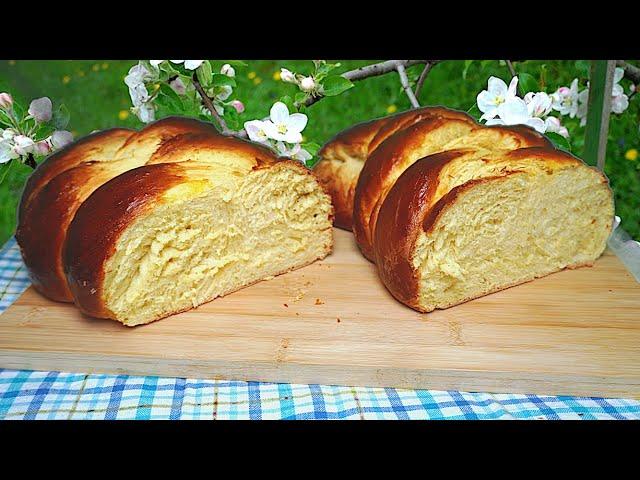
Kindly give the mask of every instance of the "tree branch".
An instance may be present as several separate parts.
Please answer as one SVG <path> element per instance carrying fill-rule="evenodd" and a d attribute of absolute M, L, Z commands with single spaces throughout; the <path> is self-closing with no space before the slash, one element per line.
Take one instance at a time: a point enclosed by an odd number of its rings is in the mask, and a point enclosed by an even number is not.
<path fill-rule="evenodd" d="M 426 63 L 426 64 L 417 82 L 414 94 L 416 98 L 418 98 L 425 80 L 430 71 L 437 61 L 430 61 Z"/>
<path fill-rule="evenodd" d="M 622 60 L 617 60 L 616 63 L 617 67 L 623 68 L 625 73 L 625 77 L 632 81 L 635 85 L 640 84 L 640 68 L 630 64 Z"/>
<path fill-rule="evenodd" d="M 505 60 L 507 66 L 512 77 L 514 77 L 516 76 L 516 72 L 512 62 L 511 60 Z"/>
<path fill-rule="evenodd" d="M 245 138 L 248 136 L 244 130 L 236 131 L 229 129 L 226 123 L 223 118 L 219 115 L 214 106 L 210 98 L 206 93 L 203 88 L 198 79 L 196 73 L 194 73 L 193 78 L 194 85 L 198 93 L 202 99 L 205 105 L 219 124 L 222 134 L 230 136 L 231 135 L 243 138 Z"/>
<path fill-rule="evenodd" d="M 407 74 L 404 65 L 398 64 L 396 68 L 400 78 L 401 84 L 414 109 L 415 108 L 419 108 L 420 105 L 413 92 L 410 86 Z"/>

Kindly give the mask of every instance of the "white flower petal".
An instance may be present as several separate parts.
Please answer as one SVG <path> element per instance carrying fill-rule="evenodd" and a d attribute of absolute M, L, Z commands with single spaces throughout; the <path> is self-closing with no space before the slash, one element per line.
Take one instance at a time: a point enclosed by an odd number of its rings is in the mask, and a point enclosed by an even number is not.
<path fill-rule="evenodd" d="M 273 104 L 270 110 L 270 117 L 271 121 L 275 124 L 287 123 L 289 116 L 289 112 L 287 106 L 281 102 L 277 102 Z"/>
<path fill-rule="evenodd" d="M 517 96 L 517 92 L 518 76 L 514 76 L 511 80 L 509 86 L 507 90 L 507 97 L 513 97 Z"/>
<path fill-rule="evenodd" d="M 614 113 L 619 114 L 623 113 L 628 107 L 629 103 L 627 95 L 623 94 L 612 98 L 611 109 Z"/>
<path fill-rule="evenodd" d="M 498 107 L 498 114 L 506 125 L 525 124 L 530 117 L 525 101 L 518 97 L 513 97 Z"/>
<path fill-rule="evenodd" d="M 498 118 L 491 118 L 493 119 L 489 119 L 486 123 L 486 125 L 504 125 L 504 121 Z"/>
<path fill-rule="evenodd" d="M 246 130 L 248 135 L 251 140 L 256 142 L 263 143 L 268 139 L 265 132 L 265 122 L 258 120 L 253 120 L 244 123 L 245 130 Z"/>
<path fill-rule="evenodd" d="M 289 130 L 284 134 L 282 135 L 282 139 L 288 143 L 298 143 L 302 141 L 302 136 L 300 132 L 298 132 Z"/>
<path fill-rule="evenodd" d="M 624 69 L 619 67 L 616 67 L 614 71 L 614 76 L 613 80 L 614 84 L 616 84 L 620 82 L 624 76 Z"/>
<path fill-rule="evenodd" d="M 171 60 L 169 61 L 176 64 L 180 64 L 184 62 L 186 60 Z"/>
<path fill-rule="evenodd" d="M 287 124 L 288 129 L 293 131 L 300 132 L 306 127 L 308 120 L 307 115 L 299 113 L 290 114 Z"/>
<path fill-rule="evenodd" d="M 487 91 L 488 90 L 483 90 L 478 94 L 476 99 L 478 107 L 481 112 L 486 113 L 494 111 L 496 107 L 494 100 L 496 98 Z M 493 112 L 493 115 L 486 117 L 491 118 L 496 115 Z"/>
<path fill-rule="evenodd" d="M 507 95 L 508 89 L 507 85 L 503 80 L 497 77 L 491 76 L 488 80 L 488 90 L 493 96 L 500 95 L 504 97 Z"/>
<path fill-rule="evenodd" d="M 149 60 L 149 62 L 152 66 L 156 67 L 162 63 L 166 60 Z"/>
<path fill-rule="evenodd" d="M 38 123 L 44 123 L 49 121 L 52 117 L 52 104 L 51 100 L 47 97 L 41 97 L 32 101 L 29 107 L 28 112 Z"/>
<path fill-rule="evenodd" d="M 51 143 L 54 148 L 57 149 L 61 148 L 73 142 L 73 135 L 70 131 L 58 130 L 52 133 L 51 138 Z"/>
<path fill-rule="evenodd" d="M 546 125 L 544 121 L 540 118 L 535 117 L 537 118 L 531 118 L 526 121 L 525 124 L 534 128 L 534 129 L 540 133 L 545 133 L 546 129 Z"/>
<path fill-rule="evenodd" d="M 184 63 L 185 68 L 189 70 L 194 70 L 198 68 L 204 61 L 205 60 L 185 60 Z"/>

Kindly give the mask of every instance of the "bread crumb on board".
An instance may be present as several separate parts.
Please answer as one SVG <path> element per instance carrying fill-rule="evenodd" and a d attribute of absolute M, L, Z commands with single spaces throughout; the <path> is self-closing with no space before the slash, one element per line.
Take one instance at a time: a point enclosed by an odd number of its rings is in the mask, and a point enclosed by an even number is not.
<path fill-rule="evenodd" d="M 326 302 L 320 300 L 319 298 L 316 298 L 315 303 L 315 305 L 322 305 Z"/>

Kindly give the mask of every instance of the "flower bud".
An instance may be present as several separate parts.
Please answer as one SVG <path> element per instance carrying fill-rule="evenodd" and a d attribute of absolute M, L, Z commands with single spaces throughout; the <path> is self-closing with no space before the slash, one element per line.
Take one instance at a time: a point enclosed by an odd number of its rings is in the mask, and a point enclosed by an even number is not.
<path fill-rule="evenodd" d="M 51 152 L 51 146 L 47 140 L 43 140 L 36 143 L 33 150 L 35 154 L 36 153 L 42 155 L 46 155 Z"/>
<path fill-rule="evenodd" d="M 233 100 L 231 103 L 231 104 L 236 110 L 239 114 L 244 112 L 245 108 L 244 104 L 241 101 L 237 100 Z"/>
<path fill-rule="evenodd" d="M 176 77 L 176 78 L 169 82 L 169 86 L 178 94 L 183 96 L 186 92 L 186 86 L 180 77 Z"/>
<path fill-rule="evenodd" d="M 300 88 L 305 92 L 309 92 L 313 91 L 316 87 L 316 84 L 313 78 L 314 77 L 308 76 L 310 77 L 305 77 L 301 80 L 300 84 Z"/>
<path fill-rule="evenodd" d="M 9 93 L 3 92 L 1 93 L 0 94 L 0 108 L 4 110 L 10 110 L 12 109 L 13 101 L 12 97 Z"/>
<path fill-rule="evenodd" d="M 280 78 L 283 82 L 290 83 L 296 83 L 296 79 L 294 74 L 290 71 L 288 69 L 282 68 L 281 67 Z"/>
<path fill-rule="evenodd" d="M 70 131 L 58 130 L 52 133 L 51 137 L 51 141 L 53 148 L 58 149 L 63 147 L 73 142 L 73 135 Z"/>
<path fill-rule="evenodd" d="M 221 69 L 220 73 L 230 77 L 235 77 L 235 69 L 229 64 L 224 64 Z"/>
<path fill-rule="evenodd" d="M 37 123 L 44 123 L 49 121 L 52 117 L 52 104 L 51 100 L 47 97 L 42 97 L 32 101 L 28 110 L 28 113 L 35 119 Z"/>

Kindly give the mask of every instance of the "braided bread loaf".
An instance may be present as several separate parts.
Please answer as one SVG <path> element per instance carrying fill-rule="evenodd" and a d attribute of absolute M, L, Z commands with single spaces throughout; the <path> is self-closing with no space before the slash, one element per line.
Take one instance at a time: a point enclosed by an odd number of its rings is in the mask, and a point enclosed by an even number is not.
<path fill-rule="evenodd" d="M 545 137 L 526 126 L 482 126 L 463 113 L 427 107 L 415 111 L 359 125 L 339 134 L 322 148 L 317 173 L 331 194 L 337 211 L 342 213 L 340 227 L 353 229 L 355 239 L 364 256 L 376 263 L 381 280 L 397 299 L 420 312 L 444 308 L 563 269 L 592 264 L 604 251 L 613 220 L 613 198 L 605 175 L 571 155 L 555 149 Z"/>
<path fill-rule="evenodd" d="M 129 326 L 145 323 L 188 309 L 261 280 L 300 267 L 326 256 L 332 249 L 332 207 L 329 198 L 311 172 L 297 162 L 277 158 L 268 148 L 253 143 L 220 135 L 210 124 L 187 118 L 168 117 L 147 126 L 139 132 L 118 128 L 89 135 L 46 159 L 28 180 L 20 206 L 16 237 L 35 288 L 54 301 L 73 301 L 83 312 L 91 316 L 115 319 Z"/>

